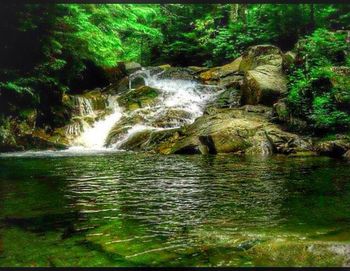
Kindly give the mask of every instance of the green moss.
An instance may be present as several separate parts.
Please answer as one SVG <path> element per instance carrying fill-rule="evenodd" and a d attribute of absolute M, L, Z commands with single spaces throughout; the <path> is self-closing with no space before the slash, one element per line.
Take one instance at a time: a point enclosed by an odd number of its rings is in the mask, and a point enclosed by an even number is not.
<path fill-rule="evenodd" d="M 256 246 L 247 252 L 247 256 L 249 256 L 254 264 L 254 266 L 290 266 L 297 267 L 295 266 L 310 267 L 329 267 L 334 266 L 338 267 L 343 265 L 346 260 L 344 256 L 336 254 L 330 250 L 331 245 L 305 242 L 300 240 L 294 241 L 281 240 L 263 243 Z"/>

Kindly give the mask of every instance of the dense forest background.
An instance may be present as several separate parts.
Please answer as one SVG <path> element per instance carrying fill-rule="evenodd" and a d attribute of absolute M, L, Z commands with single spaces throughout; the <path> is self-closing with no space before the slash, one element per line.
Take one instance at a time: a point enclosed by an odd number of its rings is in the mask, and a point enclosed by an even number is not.
<path fill-rule="evenodd" d="M 349 106 L 350 102 L 349 81 L 347 76 L 340 77 L 336 87 L 329 87 L 329 79 L 335 76 L 330 67 L 350 67 L 349 45 L 350 5 L 336 4 L 211 4 L 202 5 L 166 4 L 139 5 L 135 4 L 84 4 L 19 5 L 6 3 L 1 5 L 0 14 L 0 95 L 1 103 L 0 122 L 3 127 L 8 116 L 26 117 L 27 108 L 37 108 L 39 112 L 36 122 L 38 126 L 50 125 L 55 126 L 62 125 L 62 118 L 55 118 L 63 93 L 78 93 L 84 90 L 104 86 L 106 81 L 104 70 L 112 69 L 121 61 L 136 61 L 144 66 L 166 64 L 177 66 L 186 66 L 193 65 L 209 67 L 229 63 L 243 53 L 249 46 L 268 43 L 279 47 L 284 51 L 297 50 L 301 60 L 288 70 L 289 82 L 288 103 L 295 115 L 307 120 L 317 130 L 347 130 L 350 125 Z"/>

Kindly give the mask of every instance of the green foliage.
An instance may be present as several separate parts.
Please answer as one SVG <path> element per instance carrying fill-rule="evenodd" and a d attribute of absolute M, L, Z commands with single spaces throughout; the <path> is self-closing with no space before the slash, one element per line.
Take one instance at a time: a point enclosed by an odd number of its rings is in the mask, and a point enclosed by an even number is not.
<path fill-rule="evenodd" d="M 350 89 L 350 82 L 346 73 L 344 74 L 333 71 L 332 66 L 348 65 L 345 57 L 345 53 L 348 47 L 345 40 L 345 34 L 332 32 L 325 29 L 317 29 L 312 35 L 308 36 L 298 44 L 298 54 L 302 61 L 289 75 L 290 89 L 288 99 L 289 104 L 295 115 L 310 121 L 316 130 L 345 130 L 350 128 L 350 115 L 346 105 Z"/>
<path fill-rule="evenodd" d="M 312 117 L 315 122 L 316 128 L 329 129 L 335 127 L 339 128 L 342 127 L 349 127 L 350 121 L 350 115 L 345 112 L 337 110 L 334 105 L 334 102 L 328 93 L 320 96 L 315 97 L 313 101 L 313 112 Z"/>

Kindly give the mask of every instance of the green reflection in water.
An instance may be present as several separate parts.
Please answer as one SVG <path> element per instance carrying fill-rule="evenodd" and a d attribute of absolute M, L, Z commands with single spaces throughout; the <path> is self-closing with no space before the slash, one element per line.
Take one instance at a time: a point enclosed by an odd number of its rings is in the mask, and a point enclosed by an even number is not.
<path fill-rule="evenodd" d="M 350 242 L 350 169 L 347 163 L 326 158 L 297 158 L 277 157 L 269 158 L 237 157 L 228 155 L 206 156 L 166 156 L 126 153 L 112 153 L 101 155 L 54 157 L 0 157 L 1 208 L 0 213 L 0 266 L 273 266 L 325 266 L 349 264 Z"/>

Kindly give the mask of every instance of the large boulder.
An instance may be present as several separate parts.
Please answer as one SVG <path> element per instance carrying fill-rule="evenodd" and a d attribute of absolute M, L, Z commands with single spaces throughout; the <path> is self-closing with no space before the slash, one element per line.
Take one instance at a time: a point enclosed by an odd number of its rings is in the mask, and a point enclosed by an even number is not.
<path fill-rule="evenodd" d="M 110 146 L 124 139 L 127 135 L 129 130 L 138 125 L 146 127 L 153 127 L 157 132 L 159 128 L 168 128 L 181 126 L 191 121 L 192 115 L 187 111 L 181 109 L 175 108 L 171 108 L 150 116 L 149 108 L 143 108 L 141 109 L 135 110 L 123 115 L 123 117 L 114 125 L 109 134 L 106 141 L 106 145 Z"/>
<path fill-rule="evenodd" d="M 171 149 L 175 141 L 176 142 L 180 135 L 180 131 L 179 127 L 174 129 L 161 130 L 155 129 L 145 129 L 134 134 L 129 137 L 120 145 L 120 149 L 126 150 L 139 151 L 146 151 L 156 153 L 168 154 L 171 153 Z"/>
<path fill-rule="evenodd" d="M 219 109 L 196 119 L 194 123 L 190 125 L 186 125 L 179 129 L 156 131 L 150 132 L 147 138 L 144 134 L 138 136 L 143 138 L 143 143 L 137 145 L 137 150 L 151 151 L 166 154 L 197 154 L 235 153 L 266 154 L 277 153 L 290 154 L 311 149 L 311 144 L 307 141 L 294 134 L 288 133 L 284 131 L 278 126 L 269 122 L 267 117 L 261 113 L 250 112 L 244 109 Z M 133 138 L 127 146 L 135 146 Z"/>
<path fill-rule="evenodd" d="M 137 71 L 142 69 L 142 67 L 139 63 L 133 62 L 122 62 L 118 63 L 119 68 L 127 75 L 129 75 Z"/>
<path fill-rule="evenodd" d="M 242 88 L 242 104 L 262 104 L 271 106 L 284 94 L 287 92 L 287 81 L 285 75 L 281 72 L 280 67 L 271 65 L 264 65 L 256 67 L 254 70 L 249 70 L 246 72 Z"/>
<path fill-rule="evenodd" d="M 282 71 L 283 59 L 283 54 L 281 50 L 277 47 L 272 45 L 258 45 L 249 47 L 242 55 L 242 60 L 240 61 L 239 70 L 244 72 L 255 69 L 260 66 L 266 65 L 275 66 L 278 70 Z"/>
<path fill-rule="evenodd" d="M 269 123 L 267 118 L 263 114 L 248 112 L 243 109 L 222 109 L 211 115 L 204 115 L 196 120 L 194 123 L 183 130 L 184 136 L 179 139 L 174 145 L 171 150 L 172 153 L 256 153 L 264 154 L 271 153 L 282 153 L 287 154 L 294 153 L 298 151 L 311 149 L 311 145 L 305 140 L 294 134 L 288 133 L 283 131 L 276 125 Z"/>

